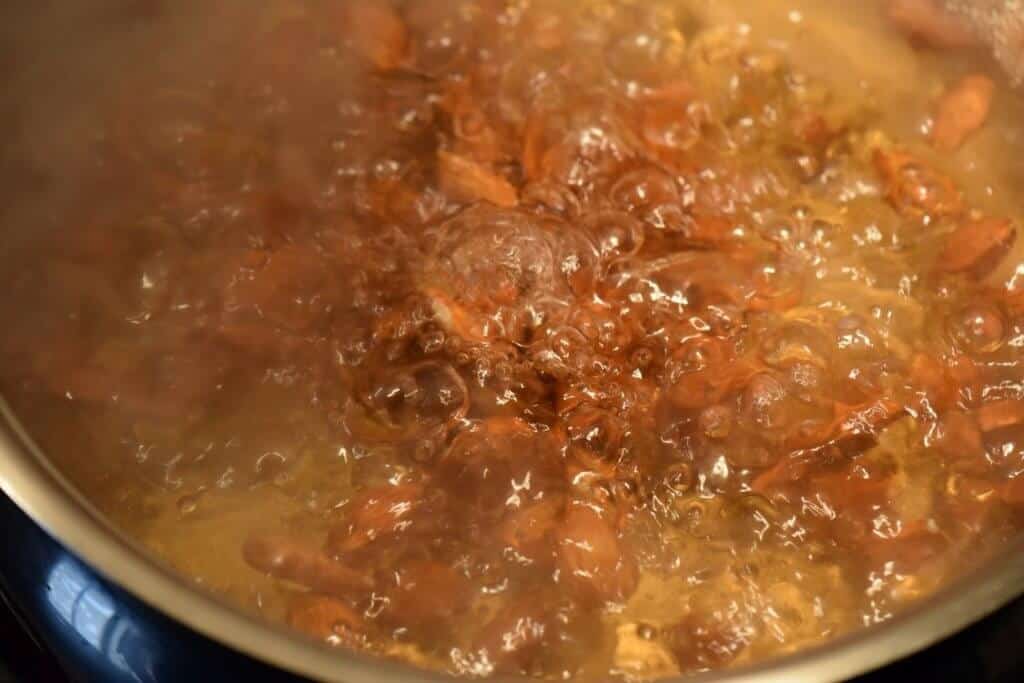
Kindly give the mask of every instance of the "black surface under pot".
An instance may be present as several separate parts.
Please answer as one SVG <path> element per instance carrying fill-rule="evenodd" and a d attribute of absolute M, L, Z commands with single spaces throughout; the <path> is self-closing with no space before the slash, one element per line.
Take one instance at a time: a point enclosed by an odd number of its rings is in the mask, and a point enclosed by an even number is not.
<path fill-rule="evenodd" d="M 0 623 L 0 661 L 17 683 L 38 681 L 167 682 L 190 681 L 298 681 L 297 677 L 276 670 L 218 644 L 158 612 L 111 583 L 53 539 L 7 498 L 0 494 L 0 533 L 6 549 L 0 555 Z"/>

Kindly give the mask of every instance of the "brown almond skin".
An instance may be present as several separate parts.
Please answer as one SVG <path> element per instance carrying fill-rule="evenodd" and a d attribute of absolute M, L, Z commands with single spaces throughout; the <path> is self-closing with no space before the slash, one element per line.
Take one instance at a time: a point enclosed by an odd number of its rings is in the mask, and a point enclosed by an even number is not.
<path fill-rule="evenodd" d="M 970 135 L 982 128 L 989 116 L 996 87 L 992 79 L 978 73 L 966 76 L 949 89 L 939 100 L 930 137 L 932 144 L 941 151 L 949 152 L 958 149 Z"/>
<path fill-rule="evenodd" d="M 962 20 L 949 12 L 934 0 L 889 0 L 886 10 L 889 20 L 901 31 L 908 36 L 921 41 L 931 47 L 943 49 L 959 49 L 977 46 L 979 41 L 975 35 Z"/>
<path fill-rule="evenodd" d="M 965 273 L 978 277 L 982 277 L 993 270 L 1012 245 L 1016 238 L 1016 229 L 1010 220 L 1001 218 L 984 218 L 979 220 L 964 222 L 947 237 L 945 247 L 941 253 L 936 266 L 939 271 L 945 273 Z"/>
<path fill-rule="evenodd" d="M 1009 399 L 1005 399 L 985 404 L 977 410 L 976 415 L 979 428 L 984 432 L 990 432 L 1024 423 L 1024 401 Z"/>

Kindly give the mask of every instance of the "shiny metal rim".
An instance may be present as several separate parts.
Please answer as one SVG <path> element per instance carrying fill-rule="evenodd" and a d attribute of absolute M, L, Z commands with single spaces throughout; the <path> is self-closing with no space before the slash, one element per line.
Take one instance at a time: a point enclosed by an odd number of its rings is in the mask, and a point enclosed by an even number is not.
<path fill-rule="evenodd" d="M 236 610 L 196 588 L 154 560 L 104 522 L 98 514 L 43 457 L 4 403 L 0 408 L 7 429 L 0 433 L 0 487 L 14 502 L 51 535 L 109 579 L 144 602 L 211 639 L 273 666 L 318 680 L 360 683 L 452 680 L 445 676 L 419 671 L 406 666 L 354 654 L 342 654 Z M 1024 538 L 990 565 L 950 586 L 912 610 L 884 624 L 831 641 L 819 647 L 757 666 L 685 678 L 689 682 L 815 683 L 842 680 L 882 666 L 920 650 L 986 616 L 1024 592 Z"/>

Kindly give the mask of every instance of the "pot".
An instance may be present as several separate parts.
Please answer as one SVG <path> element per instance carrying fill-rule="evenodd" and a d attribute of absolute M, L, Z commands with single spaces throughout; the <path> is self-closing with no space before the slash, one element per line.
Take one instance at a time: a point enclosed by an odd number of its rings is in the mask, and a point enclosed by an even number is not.
<path fill-rule="evenodd" d="M 0 488 L 6 496 L 0 503 L 0 525 L 8 545 L 0 560 L 0 583 L 30 627 L 60 659 L 63 668 L 82 680 L 127 681 L 164 681 L 224 679 L 229 680 L 297 680 L 301 677 L 350 683 L 432 681 L 445 677 L 315 644 L 281 627 L 245 615 L 153 560 L 138 544 L 119 533 L 82 497 L 36 447 L 5 403 L 0 410 Z M 929 646 L 979 620 L 1024 593 L 1024 540 L 1007 548 L 1004 554 L 890 621 L 791 656 L 746 668 L 691 677 L 686 681 L 748 681 L 760 683 L 794 683 L 842 680 L 871 671 Z M 5 11 L 8 28 L 22 19 L 22 10 Z"/>

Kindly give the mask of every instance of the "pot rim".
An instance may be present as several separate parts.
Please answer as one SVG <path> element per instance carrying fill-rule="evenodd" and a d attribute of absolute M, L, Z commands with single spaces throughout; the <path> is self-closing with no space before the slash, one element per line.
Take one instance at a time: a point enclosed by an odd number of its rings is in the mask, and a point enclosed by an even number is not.
<path fill-rule="evenodd" d="M 0 399 L 0 489 L 43 529 L 99 573 L 141 601 L 212 640 L 279 669 L 318 680 L 375 683 L 454 680 L 450 676 L 416 669 L 410 666 L 355 653 L 342 652 L 303 637 L 285 627 L 260 620 L 191 584 L 110 525 L 44 456 L 14 416 L 5 400 Z M 814 683 L 843 680 L 878 668 L 923 649 L 994 612 L 1024 592 L 1024 536 L 1008 546 L 1003 554 L 890 620 L 783 657 L 736 669 L 668 679 L 690 683 Z"/>

